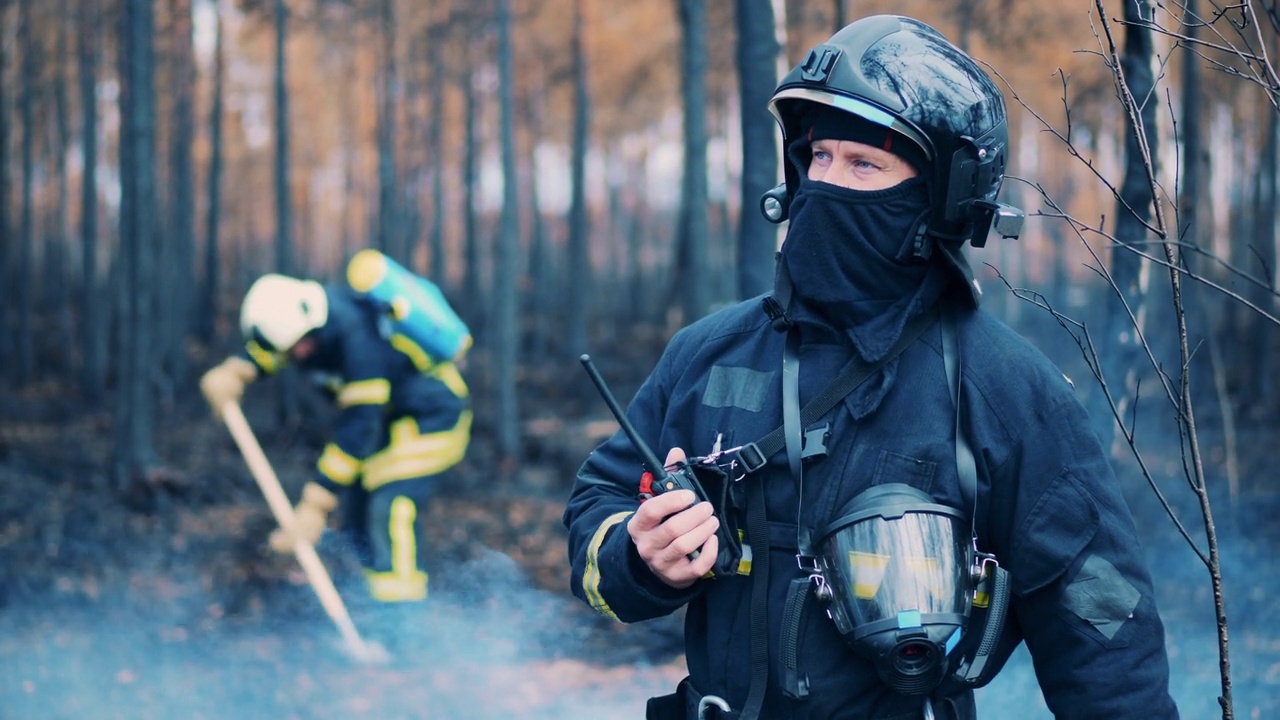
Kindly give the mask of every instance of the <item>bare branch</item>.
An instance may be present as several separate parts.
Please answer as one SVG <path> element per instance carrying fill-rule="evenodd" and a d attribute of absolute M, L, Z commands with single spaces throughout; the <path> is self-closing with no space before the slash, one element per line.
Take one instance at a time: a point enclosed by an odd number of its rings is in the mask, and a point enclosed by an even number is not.
<path fill-rule="evenodd" d="M 987 263 L 1014 296 L 1048 312 L 1062 328 L 1070 334 L 1079 349 L 1088 368 L 1100 387 L 1116 422 L 1120 426 L 1143 477 L 1158 499 L 1165 511 L 1187 543 L 1206 566 L 1210 560 L 1190 535 L 1165 497 L 1137 447 L 1133 432 L 1127 428 L 1102 370 L 1096 347 L 1085 324 L 1061 313 L 1054 308 L 1043 295 L 1035 291 L 1012 286 L 1004 275 L 995 267 Z M 1136 392 L 1133 405 L 1136 413 L 1137 399 Z"/>

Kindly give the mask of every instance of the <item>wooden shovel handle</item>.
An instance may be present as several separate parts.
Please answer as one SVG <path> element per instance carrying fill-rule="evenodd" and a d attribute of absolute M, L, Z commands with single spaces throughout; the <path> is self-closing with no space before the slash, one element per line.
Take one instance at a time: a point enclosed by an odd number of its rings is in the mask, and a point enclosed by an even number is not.
<path fill-rule="evenodd" d="M 292 529 L 294 521 L 293 509 L 278 479 L 237 403 L 229 401 L 220 408 L 221 415 L 251 471 L 279 525 L 287 531 Z M 377 653 L 362 640 L 330 576 L 311 543 L 293 533 L 294 553 L 326 612 L 337 626 L 352 653 L 361 660 L 372 660 Z"/>

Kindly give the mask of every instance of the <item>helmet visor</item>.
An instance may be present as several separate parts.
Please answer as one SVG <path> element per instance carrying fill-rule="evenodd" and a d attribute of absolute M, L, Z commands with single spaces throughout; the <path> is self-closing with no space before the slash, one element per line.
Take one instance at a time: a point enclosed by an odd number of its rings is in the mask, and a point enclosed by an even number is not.
<path fill-rule="evenodd" d="M 932 144 L 914 127 L 906 123 L 892 114 L 872 104 L 856 98 L 815 89 L 802 87 L 793 87 L 777 91 L 767 107 L 777 120 L 785 126 L 783 114 L 778 102 L 801 100 L 838 109 L 904 135 L 916 145 L 923 154 L 926 161 L 933 161 Z M 788 130 L 784 126 L 784 134 Z"/>
<path fill-rule="evenodd" d="M 858 633 L 883 626 L 888 621 L 902 627 L 919 626 L 922 618 L 942 614 L 967 614 L 969 600 L 968 585 L 969 545 L 956 517 L 921 509 L 889 517 L 874 513 L 844 525 L 824 539 L 822 553 L 828 563 L 828 581 L 834 585 L 834 595 Z"/>

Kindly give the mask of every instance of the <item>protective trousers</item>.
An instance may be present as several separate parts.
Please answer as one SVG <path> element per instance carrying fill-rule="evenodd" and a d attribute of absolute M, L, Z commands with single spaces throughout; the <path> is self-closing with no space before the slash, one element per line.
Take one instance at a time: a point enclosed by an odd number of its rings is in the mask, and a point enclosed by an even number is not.
<path fill-rule="evenodd" d="M 387 446 L 366 461 L 361 482 L 349 488 L 342 504 L 345 514 L 343 527 L 348 528 L 365 571 L 370 594 L 376 601 L 392 603 L 424 600 L 427 595 L 428 577 L 424 561 L 425 535 L 421 521 L 439 477 L 461 459 L 469 441 L 470 411 L 464 412 L 455 426 L 445 431 L 422 433 L 415 418 L 403 418 L 391 424 Z"/>

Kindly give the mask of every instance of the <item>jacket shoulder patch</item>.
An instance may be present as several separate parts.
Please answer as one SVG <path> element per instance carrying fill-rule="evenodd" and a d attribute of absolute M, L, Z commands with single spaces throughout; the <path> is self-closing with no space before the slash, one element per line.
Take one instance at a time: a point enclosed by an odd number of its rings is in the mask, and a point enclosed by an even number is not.
<path fill-rule="evenodd" d="M 774 371 L 759 371 L 743 367 L 716 366 L 711 367 L 702 401 L 705 406 L 718 408 L 729 407 L 738 408 L 751 412 L 760 412 L 771 388 Z"/>
<path fill-rule="evenodd" d="M 1125 622 L 1131 617 L 1141 597 L 1140 592 L 1107 560 L 1095 554 L 1089 556 L 1064 592 L 1062 600 L 1064 607 L 1088 623 L 1109 640 L 1113 639 Z"/>

